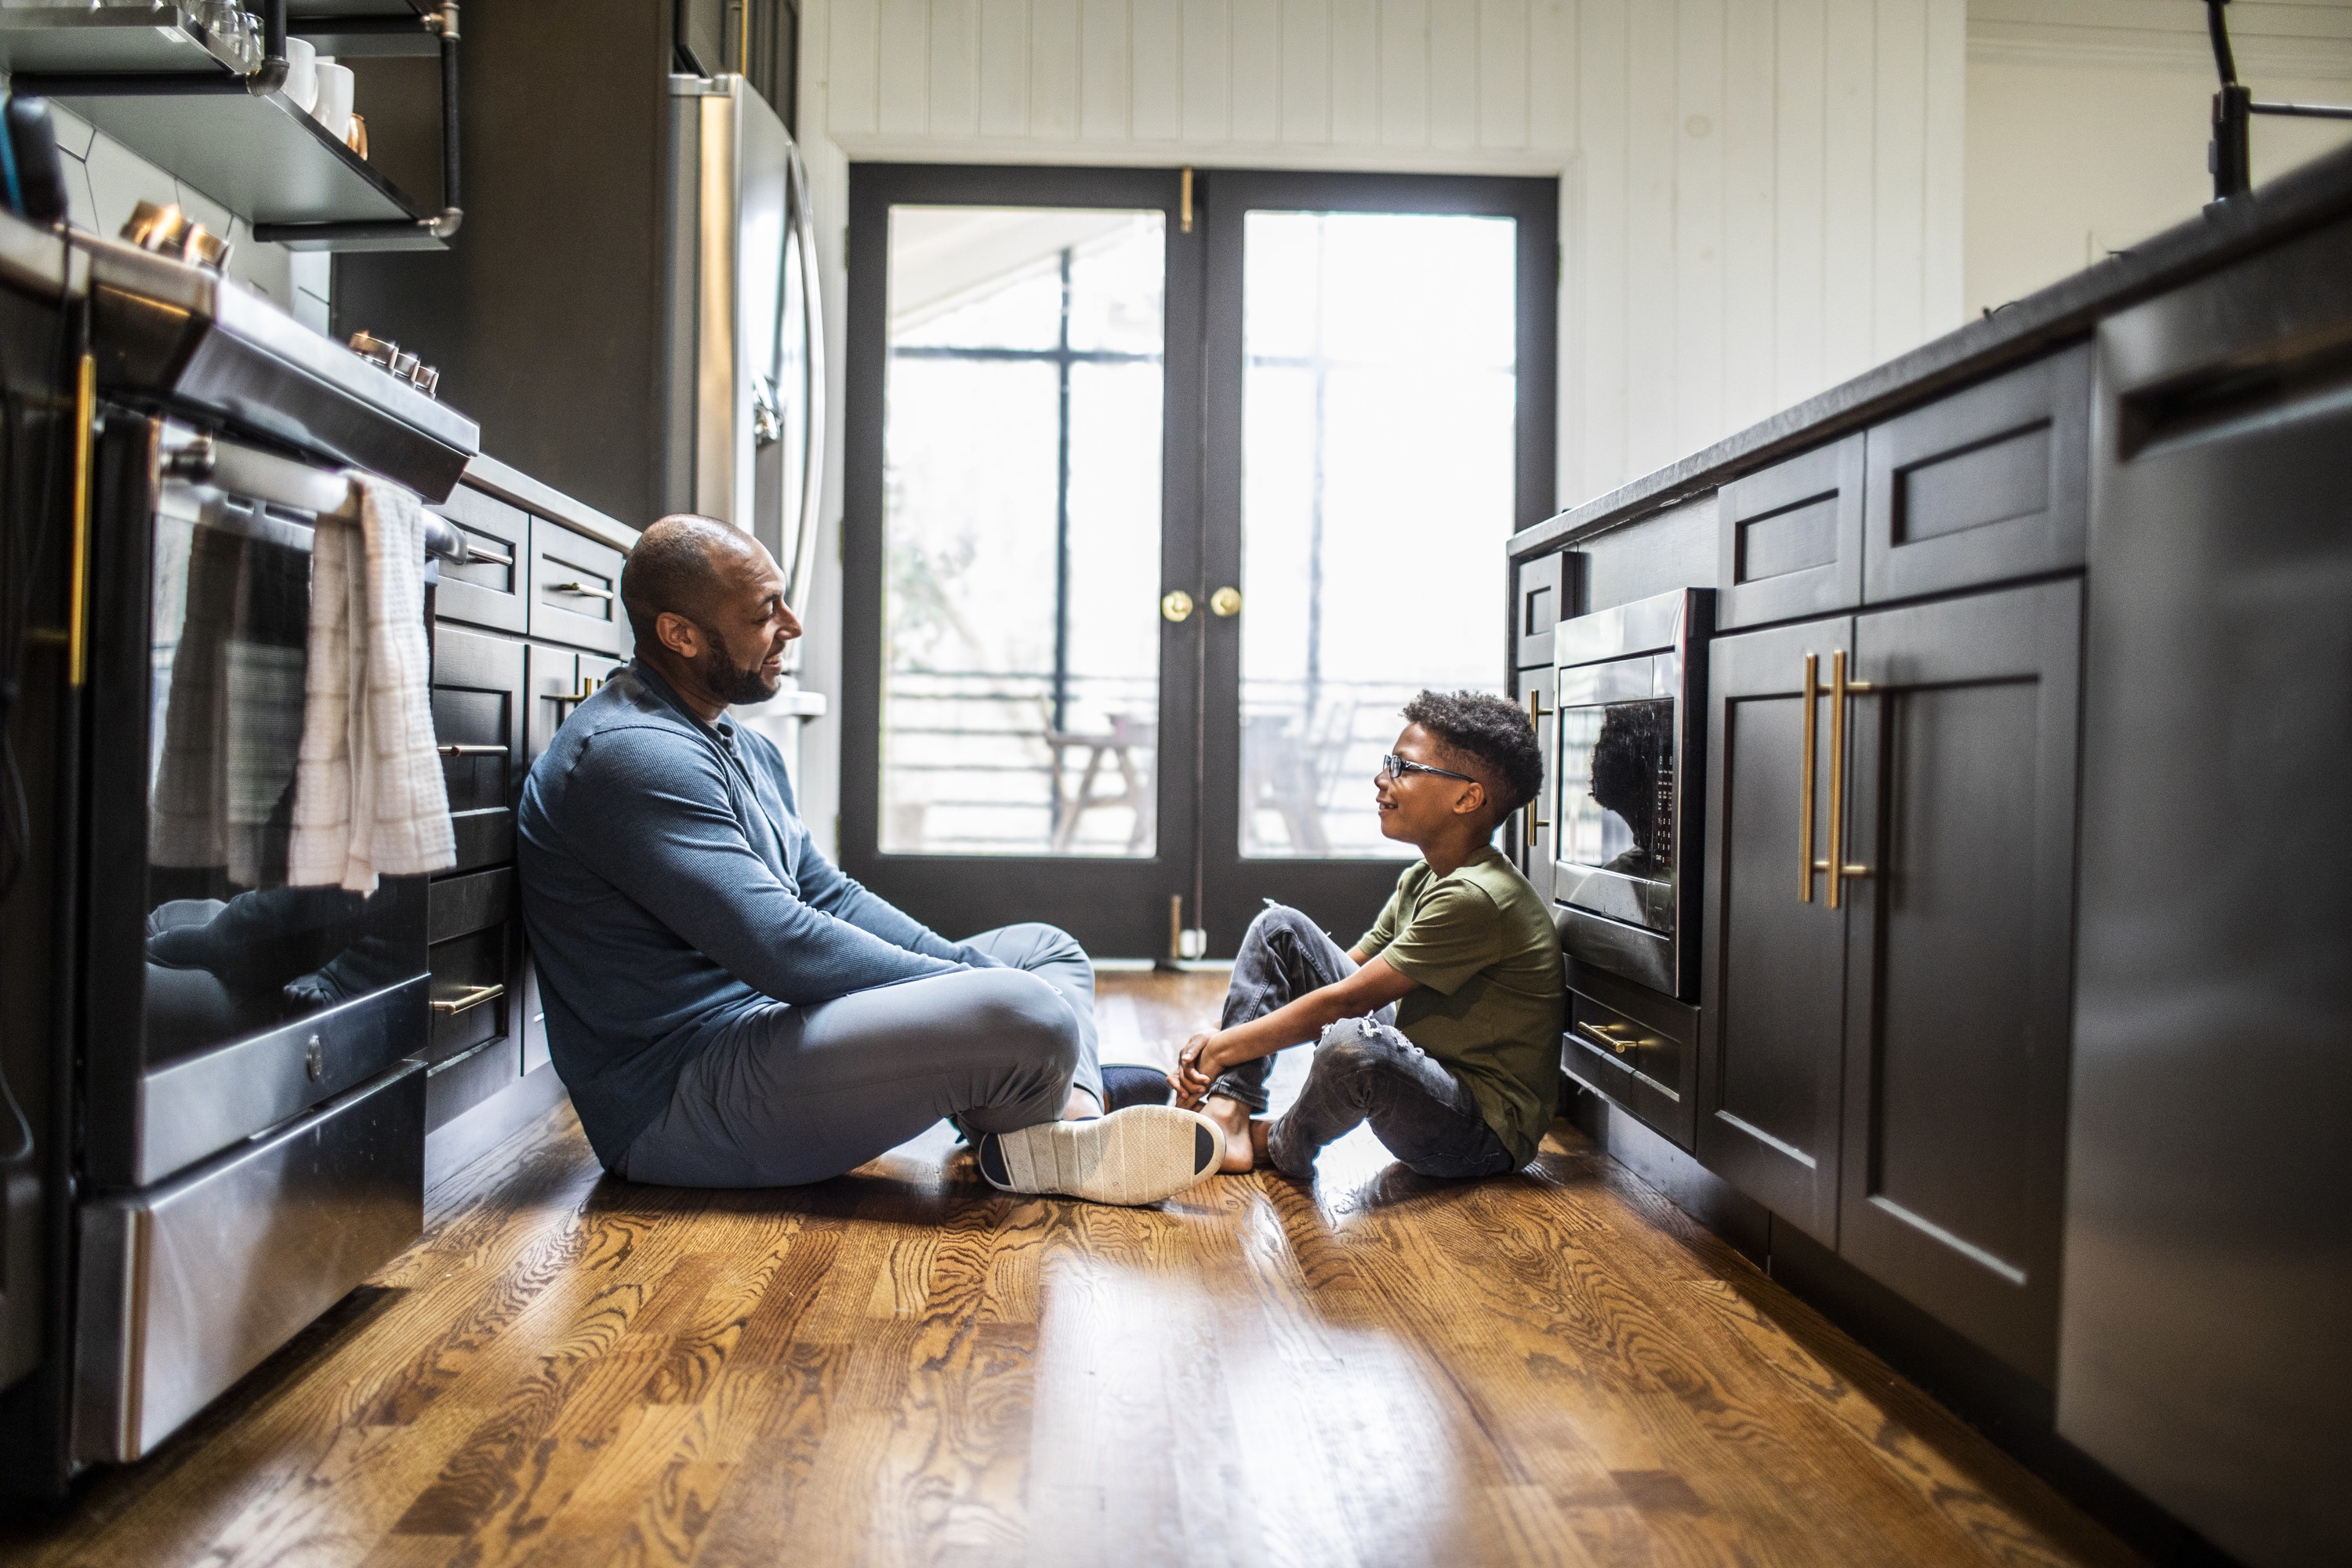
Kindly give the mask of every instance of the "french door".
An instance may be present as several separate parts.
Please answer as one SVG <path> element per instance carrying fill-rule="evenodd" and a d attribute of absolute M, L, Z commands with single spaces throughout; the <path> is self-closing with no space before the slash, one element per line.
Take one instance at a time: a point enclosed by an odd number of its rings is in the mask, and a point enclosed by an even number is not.
<path fill-rule="evenodd" d="M 1543 180 L 871 164 L 852 169 L 845 545 L 843 864 L 878 893 L 954 935 L 1019 918 L 1062 924 L 1100 956 L 1229 955 L 1264 898 L 1300 906 L 1346 941 L 1368 925 L 1411 851 L 1380 837 L 1371 776 L 1402 723 L 1395 710 L 1420 688 L 1506 689 L 1504 543 L 1551 510 L 1555 186 Z"/>

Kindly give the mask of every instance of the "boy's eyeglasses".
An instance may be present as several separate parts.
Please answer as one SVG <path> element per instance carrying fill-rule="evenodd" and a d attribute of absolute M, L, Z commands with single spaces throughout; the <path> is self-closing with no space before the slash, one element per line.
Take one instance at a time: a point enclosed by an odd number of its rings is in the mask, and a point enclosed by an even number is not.
<path fill-rule="evenodd" d="M 1481 782 L 1469 775 L 1409 761 L 1395 753 L 1386 753 L 1383 758 L 1383 771 L 1391 781 L 1399 781 L 1411 773 L 1426 773 L 1469 782 Z"/>

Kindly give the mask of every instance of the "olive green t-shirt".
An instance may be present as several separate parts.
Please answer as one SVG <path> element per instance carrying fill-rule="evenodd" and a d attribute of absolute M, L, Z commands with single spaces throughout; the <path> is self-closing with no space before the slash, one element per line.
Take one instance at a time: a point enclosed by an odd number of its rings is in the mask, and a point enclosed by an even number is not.
<path fill-rule="evenodd" d="M 1538 894 L 1502 854 L 1489 845 L 1445 878 L 1435 877 L 1426 860 L 1416 861 L 1401 875 L 1390 902 L 1356 947 L 1367 960 L 1378 954 L 1417 985 L 1398 1003 L 1398 1026 L 1417 1047 L 1447 1068 L 1470 1089 L 1490 1128 L 1521 1163 L 1531 1158 L 1556 1110 L 1565 999 L 1560 942 Z"/>

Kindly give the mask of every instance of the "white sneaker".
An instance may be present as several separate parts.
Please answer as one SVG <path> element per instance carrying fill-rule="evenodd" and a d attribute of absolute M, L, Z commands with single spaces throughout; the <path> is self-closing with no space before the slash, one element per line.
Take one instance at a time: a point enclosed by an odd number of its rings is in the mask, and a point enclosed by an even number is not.
<path fill-rule="evenodd" d="M 997 1189 L 1022 1194 L 1056 1194 L 1108 1204 L 1129 1205 L 1150 1204 L 1184 1191 L 1217 1170 L 1223 1157 L 1223 1131 L 1205 1114 L 1170 1106 L 1134 1106 L 1097 1119 L 1046 1122 L 1003 1134 L 983 1134 L 976 1147 L 982 1173 Z"/>

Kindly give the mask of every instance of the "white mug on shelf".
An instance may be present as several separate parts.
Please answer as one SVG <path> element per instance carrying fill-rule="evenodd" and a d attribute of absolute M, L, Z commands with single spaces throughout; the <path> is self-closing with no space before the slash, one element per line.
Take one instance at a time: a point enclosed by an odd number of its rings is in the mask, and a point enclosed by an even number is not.
<path fill-rule="evenodd" d="M 312 114 L 329 135 L 339 142 L 345 141 L 349 134 L 353 101 L 353 75 L 351 68 L 334 62 L 332 57 L 320 56 L 315 58 L 316 100 Z"/>
<path fill-rule="evenodd" d="M 281 90 L 285 97 L 305 114 L 313 111 L 318 94 L 315 47 L 306 39 L 289 36 L 284 43 L 289 69 Z"/>

